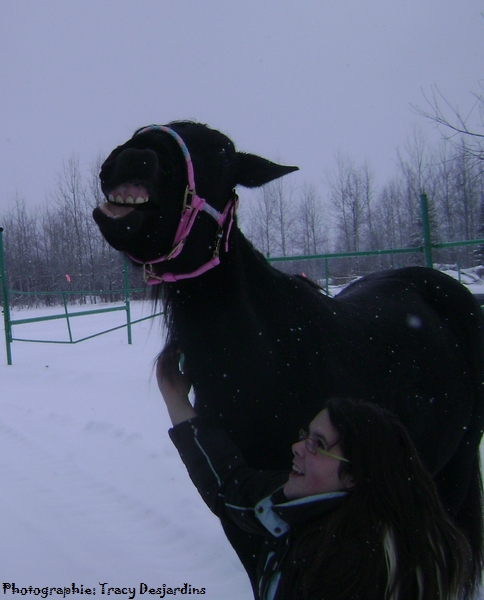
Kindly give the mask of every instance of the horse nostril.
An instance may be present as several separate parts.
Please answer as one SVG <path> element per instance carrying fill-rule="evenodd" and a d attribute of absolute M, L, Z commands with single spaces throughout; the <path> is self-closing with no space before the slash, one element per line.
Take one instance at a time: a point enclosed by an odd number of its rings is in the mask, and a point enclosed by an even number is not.
<path fill-rule="evenodd" d="M 119 154 L 115 162 L 115 170 L 113 174 L 113 178 L 120 181 L 128 181 L 136 185 L 142 185 L 151 180 L 155 175 L 158 169 L 158 158 L 156 153 L 149 149 L 136 149 L 128 148 Z"/>

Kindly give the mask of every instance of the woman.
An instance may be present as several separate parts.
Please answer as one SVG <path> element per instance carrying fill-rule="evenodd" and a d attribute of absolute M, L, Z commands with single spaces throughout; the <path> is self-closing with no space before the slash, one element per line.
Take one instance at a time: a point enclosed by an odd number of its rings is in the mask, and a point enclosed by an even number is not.
<path fill-rule="evenodd" d="M 248 532 L 265 536 L 258 567 L 258 598 L 281 600 L 447 600 L 470 598 L 474 590 L 469 578 L 470 550 L 465 538 L 451 523 L 440 504 L 432 479 L 422 465 L 404 427 L 389 413 L 373 404 L 351 399 L 331 399 L 310 424 L 309 429 L 293 447 L 293 469 L 290 475 L 249 469 L 225 432 L 208 426 L 198 417 L 188 398 L 191 383 L 178 369 L 179 354 L 165 351 L 157 363 L 157 379 L 173 425 L 170 434 L 200 494 L 211 510 L 222 520 L 229 520 Z"/>

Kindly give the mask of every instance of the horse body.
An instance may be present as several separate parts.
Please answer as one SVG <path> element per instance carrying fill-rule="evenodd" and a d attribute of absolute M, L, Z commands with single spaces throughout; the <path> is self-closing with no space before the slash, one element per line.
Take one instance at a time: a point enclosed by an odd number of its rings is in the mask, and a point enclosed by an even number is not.
<path fill-rule="evenodd" d="M 217 222 L 213 214 L 197 213 L 191 233 L 170 258 L 187 182 L 187 159 L 170 132 L 148 127 L 111 153 L 101 171 L 102 188 L 110 202 L 93 212 L 103 234 L 114 247 L 127 253 L 136 261 L 150 264 L 150 272 L 161 280 L 169 272 L 171 277 L 160 286 L 169 326 L 168 344 L 177 344 L 185 352 L 185 364 L 194 385 L 197 412 L 215 423 L 223 423 L 252 467 L 275 470 L 290 469 L 292 444 L 297 438 L 298 429 L 309 422 L 331 396 L 355 396 L 384 405 L 398 415 L 407 426 L 422 457 L 435 478 L 447 510 L 467 532 L 476 553 L 476 566 L 482 554 L 482 501 L 478 449 L 484 425 L 483 377 L 484 371 L 483 317 L 479 306 L 470 293 L 456 281 L 434 270 L 417 267 L 379 273 L 360 279 L 333 299 L 300 277 L 290 277 L 272 268 L 244 237 L 233 218 Z M 183 138 L 193 163 L 198 194 L 220 215 L 234 198 L 233 188 L 238 184 L 254 188 L 294 170 L 252 155 L 237 153 L 228 137 L 197 123 L 172 123 L 169 128 Z M 220 242 L 220 264 L 198 276 L 182 278 L 212 259 Z M 239 541 L 229 534 L 235 547 Z M 140 201 L 131 202 L 137 193 Z"/>
<path fill-rule="evenodd" d="M 258 468 L 287 469 L 291 462 L 290 448 L 301 426 L 306 426 L 327 399 L 333 396 L 356 396 L 385 406 L 400 417 L 409 429 L 422 457 L 432 473 L 438 475 L 461 444 L 473 439 L 472 447 L 475 452 L 483 425 L 479 386 L 482 376 L 481 310 L 472 297 L 459 283 L 436 271 L 417 267 L 381 273 L 362 279 L 332 300 L 298 277 L 289 277 L 270 267 L 240 234 L 238 242 L 245 247 L 244 272 L 240 281 L 236 265 L 224 264 L 200 280 L 189 280 L 176 286 L 176 293 L 168 295 L 175 327 L 172 331 L 173 341 L 185 350 L 187 370 L 195 383 L 197 411 L 216 422 L 221 420 L 251 465 Z M 457 510 L 467 486 L 465 479 L 445 502 Z"/>

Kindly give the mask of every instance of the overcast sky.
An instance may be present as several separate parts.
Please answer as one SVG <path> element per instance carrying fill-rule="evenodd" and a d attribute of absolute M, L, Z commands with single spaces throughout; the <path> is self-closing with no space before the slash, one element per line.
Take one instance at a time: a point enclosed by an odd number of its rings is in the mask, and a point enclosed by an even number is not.
<path fill-rule="evenodd" d="M 75 153 L 86 171 L 93 160 L 127 139 L 139 126 L 179 119 L 196 119 L 228 134 L 239 149 L 301 167 L 301 172 L 290 176 L 296 186 L 308 181 L 323 186 L 327 169 L 334 167 L 334 153 L 340 150 L 360 164 L 367 158 L 381 183 L 393 173 L 397 147 L 402 147 L 417 125 L 432 142 L 439 138 L 434 126 L 412 112 L 411 104 L 425 105 L 424 96 L 435 85 L 466 113 L 484 75 L 484 0 L 41 0 L 0 0 L 0 209 L 18 192 L 29 204 L 45 199 L 65 161 Z"/>

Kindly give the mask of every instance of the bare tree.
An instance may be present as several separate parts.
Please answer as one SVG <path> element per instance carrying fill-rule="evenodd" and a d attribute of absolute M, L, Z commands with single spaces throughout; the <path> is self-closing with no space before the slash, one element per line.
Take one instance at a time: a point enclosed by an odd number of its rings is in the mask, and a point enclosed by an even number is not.
<path fill-rule="evenodd" d="M 254 202 L 247 211 L 247 234 L 256 247 L 267 256 L 279 255 L 286 256 L 290 253 L 290 242 L 293 237 L 292 231 L 295 223 L 295 208 L 293 204 L 293 192 L 281 178 L 267 184 L 259 189 Z"/>
<path fill-rule="evenodd" d="M 71 156 L 64 164 L 58 175 L 56 186 L 51 193 L 48 213 L 50 222 L 50 229 L 54 236 L 51 240 L 51 252 L 56 258 L 57 268 L 64 272 L 82 289 L 89 289 L 90 278 L 89 273 L 91 264 L 89 249 L 91 236 L 94 230 L 90 226 L 90 213 L 87 209 L 87 194 L 79 164 L 79 159 L 75 156 Z"/>
<path fill-rule="evenodd" d="M 436 155 L 437 162 L 435 175 L 436 179 L 436 196 L 438 200 L 439 214 L 438 225 L 439 223 L 439 233 L 442 241 L 450 241 L 457 240 L 459 236 L 459 227 L 456 216 L 455 188 L 456 178 L 456 166 L 451 146 L 444 141 L 440 146 Z"/>
<path fill-rule="evenodd" d="M 358 169 L 350 158 L 338 153 L 336 157 L 336 169 L 327 177 L 330 189 L 330 199 L 334 218 L 338 234 L 337 243 L 340 250 L 347 251 L 361 251 L 367 225 L 368 213 L 372 193 L 368 188 L 370 181 L 369 174 L 363 169 Z"/>
<path fill-rule="evenodd" d="M 296 213 L 296 208 L 294 202 L 294 195 L 292 187 L 282 177 L 268 184 L 270 192 L 275 209 L 274 215 L 275 224 L 277 249 L 280 255 L 285 256 L 291 253 L 290 241 L 293 236 L 293 230 L 295 225 Z"/>
<path fill-rule="evenodd" d="M 428 197 L 429 215 L 432 227 L 435 228 L 437 220 L 435 214 L 435 181 L 433 168 L 436 161 L 429 148 L 426 140 L 419 130 L 415 129 L 412 136 L 408 139 L 403 149 L 397 152 L 401 177 L 401 189 L 406 207 L 406 217 L 407 221 L 405 246 L 421 246 L 423 241 L 422 228 L 422 216 L 420 204 L 420 196 L 425 193 Z"/>
<path fill-rule="evenodd" d="M 269 189 L 264 185 L 258 192 L 255 199 L 250 205 L 246 212 L 247 230 L 247 234 L 249 238 L 257 248 L 267 256 L 271 256 L 276 251 L 276 246 L 274 226 L 275 218 L 275 209 Z"/>
<path fill-rule="evenodd" d="M 478 127 L 484 127 L 484 79 L 478 82 L 481 91 L 472 92 L 473 100 L 469 109 L 464 113 L 447 99 L 437 86 L 432 86 L 430 95 L 423 94 L 428 108 L 424 109 L 417 106 L 413 107 L 416 113 L 438 124 L 444 138 L 459 147 L 461 135 L 469 139 L 466 145 L 466 151 L 471 158 L 483 164 L 484 160 L 484 134 L 478 131 Z M 470 120 L 474 118 L 473 125 Z M 475 119 L 477 112 L 477 121 Z"/>
<path fill-rule="evenodd" d="M 11 207 L 2 215 L 2 225 L 4 229 L 4 242 L 5 258 L 8 281 L 10 289 L 31 293 L 39 288 L 44 283 L 45 271 L 43 267 L 41 241 L 41 234 L 36 210 L 28 210 L 24 199 L 16 193 Z"/>
<path fill-rule="evenodd" d="M 406 210 L 403 198 L 401 178 L 394 177 L 384 186 L 379 195 L 376 203 L 374 220 L 375 222 L 375 228 L 378 232 L 378 244 L 379 248 L 400 248 L 404 246 L 407 237 L 405 232 L 406 228 Z"/>
<path fill-rule="evenodd" d="M 92 216 L 92 209 L 104 200 L 97 179 L 99 168 L 99 159 L 94 161 L 87 179 L 81 171 L 78 158 L 72 155 L 64 164 L 58 175 L 57 184 L 50 194 L 49 202 L 43 218 L 43 224 L 46 241 L 46 256 L 51 256 L 51 269 L 55 276 L 54 289 L 65 289 L 67 276 L 70 289 L 81 291 L 114 290 L 123 288 L 122 265 L 122 257 L 108 245 L 100 235 Z M 90 293 L 88 297 L 83 295 L 77 299 L 82 302 L 94 302 L 98 299 Z"/>
<path fill-rule="evenodd" d="M 87 189 L 90 204 L 92 208 L 99 206 L 105 202 L 105 198 L 101 188 L 101 185 L 99 175 L 104 160 L 103 156 L 99 155 L 91 163 L 88 176 Z"/>
<path fill-rule="evenodd" d="M 327 222 L 325 218 L 324 210 L 322 200 L 313 184 L 306 183 L 303 187 L 300 200 L 297 206 L 296 220 L 294 231 L 296 237 L 293 241 L 293 245 L 296 252 L 305 255 L 318 254 L 323 253 L 325 247 L 328 243 Z"/>
<path fill-rule="evenodd" d="M 457 151 L 454 160 L 456 168 L 455 191 L 455 197 L 457 212 L 460 221 L 461 239 L 471 239 L 476 237 L 478 226 L 479 199 L 476 187 L 476 181 L 475 164 L 468 150 L 466 140 L 462 139 L 459 151 Z"/>
<path fill-rule="evenodd" d="M 96 302 L 98 297 L 91 292 L 120 290 L 124 287 L 123 266 L 123 256 L 108 245 L 101 235 L 92 217 L 92 209 L 104 200 L 98 183 L 99 159 L 94 162 L 88 179 L 81 171 L 78 160 L 74 155 L 64 163 L 57 179 L 56 185 L 50 193 L 46 205 L 34 210 L 26 207 L 25 201 L 18 194 L 14 197 L 9 208 L 2 212 L 0 223 L 4 229 L 5 255 L 9 288 L 22 292 L 22 302 L 32 299 L 32 304 L 60 302 L 54 292 L 77 291 L 90 293 L 68 297 L 74 302 Z M 129 266 L 131 287 L 142 287 L 142 270 Z M 53 296 L 26 296 L 25 292 L 53 292 Z M 120 296 L 112 294 L 102 296 L 103 300 L 112 301 Z"/>

